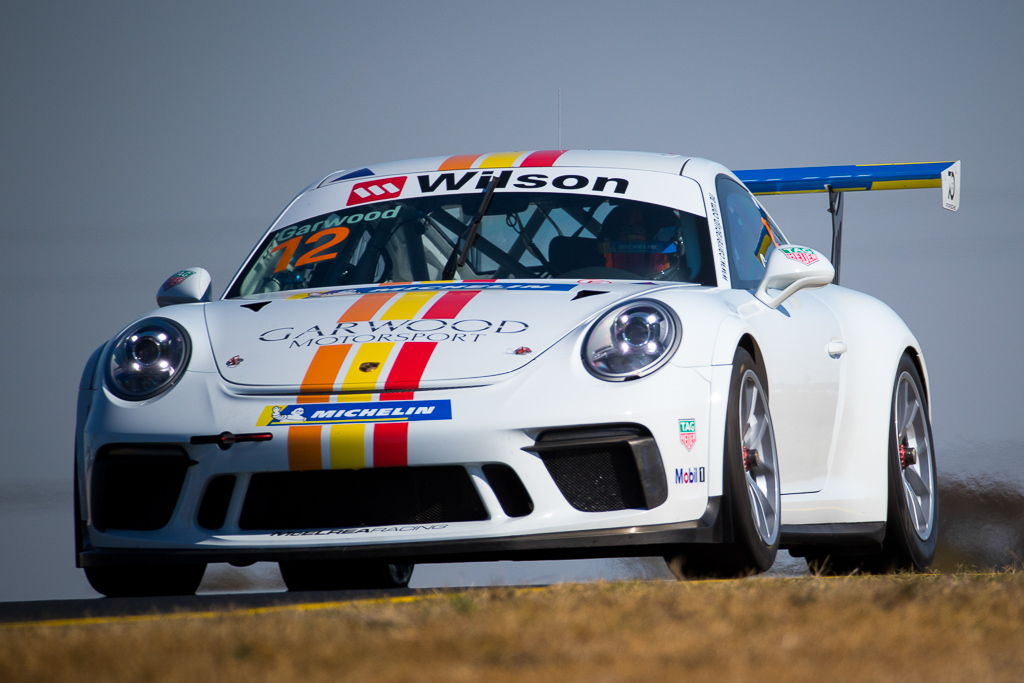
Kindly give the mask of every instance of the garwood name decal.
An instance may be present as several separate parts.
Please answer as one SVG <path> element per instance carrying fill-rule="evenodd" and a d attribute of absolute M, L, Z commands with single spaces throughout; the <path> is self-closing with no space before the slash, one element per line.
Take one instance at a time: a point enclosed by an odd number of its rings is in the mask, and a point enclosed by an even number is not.
<path fill-rule="evenodd" d="M 425 341 L 430 342 L 476 342 L 489 334 L 514 334 L 524 332 L 530 328 L 526 322 L 512 320 L 490 321 L 479 319 L 417 319 L 413 320 L 393 320 L 349 322 L 338 322 L 323 326 L 317 325 L 304 329 L 292 327 L 284 327 L 268 330 L 260 334 L 259 340 L 263 342 L 288 342 L 288 348 L 310 347 L 349 343 Z"/>
<path fill-rule="evenodd" d="M 497 190 L 509 187 L 525 189 L 537 189 L 549 186 L 562 190 L 588 190 L 596 192 L 611 192 L 615 194 L 625 194 L 630 183 L 626 179 L 601 176 L 591 178 L 582 175 L 568 174 L 553 177 L 544 173 L 524 173 L 506 170 L 496 174 L 492 171 L 479 171 L 474 170 L 458 173 L 449 172 L 416 176 L 421 193 L 448 192 L 473 189 L 480 190 L 487 188 L 492 179 L 497 178 Z M 471 182 L 475 177 L 476 183 Z"/>
<path fill-rule="evenodd" d="M 333 403 L 318 403 L 266 406 L 257 421 L 257 426 L 281 426 L 349 424 L 392 422 L 405 422 L 452 419 L 451 400 L 413 400 L 406 401 L 351 402 Z"/>

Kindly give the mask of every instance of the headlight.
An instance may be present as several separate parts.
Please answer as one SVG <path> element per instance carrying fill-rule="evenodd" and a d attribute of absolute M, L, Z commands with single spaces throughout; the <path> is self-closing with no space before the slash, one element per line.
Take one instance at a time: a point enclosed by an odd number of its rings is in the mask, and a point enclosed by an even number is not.
<path fill-rule="evenodd" d="M 107 383 L 110 390 L 121 399 L 136 401 L 150 398 L 170 388 L 184 372 L 190 358 L 190 342 L 187 333 L 177 324 L 165 318 L 148 318 L 134 324 L 123 331 L 116 339 L 112 349 L 107 370 Z"/>
<path fill-rule="evenodd" d="M 678 346 L 681 335 L 681 325 L 673 312 L 661 303 L 650 300 L 635 300 L 614 309 L 599 320 L 589 331 L 583 345 L 583 361 L 588 370 L 597 377 L 609 381 L 621 381 L 635 379 L 655 371 L 667 361 Z"/>

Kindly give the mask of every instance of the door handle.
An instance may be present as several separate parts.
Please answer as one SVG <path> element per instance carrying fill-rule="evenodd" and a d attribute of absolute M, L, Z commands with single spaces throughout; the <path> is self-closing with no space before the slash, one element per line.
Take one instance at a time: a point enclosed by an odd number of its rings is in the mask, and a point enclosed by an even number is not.
<path fill-rule="evenodd" d="M 840 358 L 847 350 L 847 344 L 842 340 L 838 339 L 834 339 L 827 343 L 826 349 L 829 356 L 834 359 Z"/>

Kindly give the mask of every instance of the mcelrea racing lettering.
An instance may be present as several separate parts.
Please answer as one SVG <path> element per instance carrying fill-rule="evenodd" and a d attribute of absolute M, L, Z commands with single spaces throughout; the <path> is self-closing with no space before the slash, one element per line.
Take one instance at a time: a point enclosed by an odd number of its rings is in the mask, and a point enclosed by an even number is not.
<path fill-rule="evenodd" d="M 293 531 L 281 531 L 271 532 L 269 536 L 318 536 L 352 534 L 366 534 L 425 531 L 446 529 L 449 525 L 445 523 L 438 524 L 372 527 Z"/>
<path fill-rule="evenodd" d="M 594 178 L 576 174 L 566 174 L 553 177 L 544 173 L 525 173 L 506 170 L 500 172 L 471 170 L 458 173 L 451 172 L 416 176 L 422 193 L 451 192 L 462 190 L 482 190 L 487 188 L 492 179 L 497 178 L 497 190 L 509 187 L 525 189 L 537 189 L 550 186 L 562 190 L 588 190 L 596 192 L 611 192 L 615 194 L 625 194 L 630 184 L 627 179 L 601 176 Z M 475 184 L 471 182 L 475 178 Z"/>
<path fill-rule="evenodd" d="M 314 425 L 404 422 L 452 419 L 450 400 L 413 400 L 407 401 L 350 402 L 336 403 L 312 403 L 289 405 L 274 405 L 264 407 L 257 421 L 257 426 L 277 426 Z"/>

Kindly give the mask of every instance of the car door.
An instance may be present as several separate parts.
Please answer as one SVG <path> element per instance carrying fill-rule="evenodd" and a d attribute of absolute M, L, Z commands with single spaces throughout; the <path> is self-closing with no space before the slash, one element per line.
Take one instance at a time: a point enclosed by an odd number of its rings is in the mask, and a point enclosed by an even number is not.
<path fill-rule="evenodd" d="M 842 358 L 839 354 L 841 339 L 839 320 L 813 289 L 799 291 L 776 309 L 771 309 L 756 300 L 753 294 L 764 273 L 764 265 L 777 237 L 767 216 L 744 186 L 721 174 L 715 182 L 726 236 L 732 286 L 736 291 L 737 310 L 753 328 L 762 353 L 769 384 L 770 403 L 780 464 L 783 494 L 819 491 L 823 487 L 827 473 L 836 414 Z"/>

